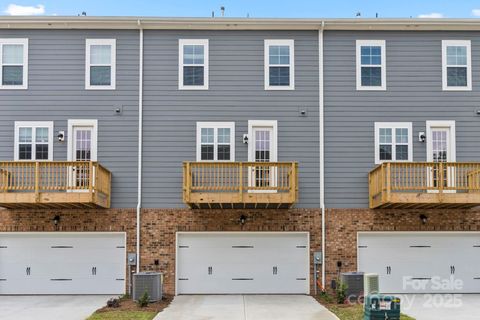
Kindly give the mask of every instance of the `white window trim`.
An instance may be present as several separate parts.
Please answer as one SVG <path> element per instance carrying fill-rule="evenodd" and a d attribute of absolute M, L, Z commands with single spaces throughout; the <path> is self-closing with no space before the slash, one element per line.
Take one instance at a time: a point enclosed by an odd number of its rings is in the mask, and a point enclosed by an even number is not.
<path fill-rule="evenodd" d="M 248 162 L 255 162 L 255 154 L 254 150 L 255 146 L 254 144 L 253 129 L 255 127 L 269 127 L 273 128 L 273 136 L 271 142 L 271 146 L 272 148 L 270 158 L 270 162 L 278 162 L 278 147 L 277 143 L 278 139 L 278 124 L 277 120 L 248 120 Z"/>
<path fill-rule="evenodd" d="M 14 161 L 53 161 L 53 133 L 54 125 L 53 121 L 16 121 L 14 127 L 15 125 L 14 134 Z M 35 154 L 35 147 L 36 143 L 35 138 L 35 128 L 41 127 L 44 128 L 48 128 L 49 132 L 48 137 L 49 141 L 48 142 L 48 160 L 38 160 L 34 159 L 26 160 L 20 160 L 18 155 L 19 149 L 19 129 L 24 127 L 28 127 L 32 128 L 32 158 Z"/>
<path fill-rule="evenodd" d="M 85 90 L 116 90 L 116 39 L 86 39 L 86 50 L 85 79 Z M 90 51 L 92 45 L 111 45 L 111 64 L 109 65 L 111 68 L 111 84 L 106 86 L 94 85 L 90 85 L 90 65 L 91 67 L 90 58 Z"/>
<path fill-rule="evenodd" d="M 472 78 L 471 55 L 471 40 L 442 40 L 442 87 L 443 91 L 472 91 Z M 467 46 L 467 86 L 461 87 L 456 87 L 448 86 L 447 71 L 447 46 Z"/>
<path fill-rule="evenodd" d="M 386 91 L 386 40 L 356 40 L 356 89 L 359 91 Z M 361 61 L 361 46 L 381 46 L 381 86 L 362 86 L 361 79 L 361 68 L 362 66 Z"/>
<path fill-rule="evenodd" d="M 209 90 L 209 39 L 179 39 L 179 81 L 178 86 L 179 90 Z M 183 73 L 184 61 L 183 57 L 184 53 L 184 45 L 202 45 L 204 48 L 204 64 L 189 64 L 188 66 L 204 66 L 204 83 L 202 86 L 194 85 L 184 85 Z"/>
<path fill-rule="evenodd" d="M 205 162 L 209 162 L 213 161 L 218 162 L 235 162 L 235 122 L 197 122 L 196 125 L 197 129 L 196 130 L 196 157 L 197 161 Z M 214 128 L 214 143 L 213 141 L 214 149 L 214 160 L 201 160 L 201 128 Z M 217 160 L 218 155 L 217 151 L 218 147 L 218 138 L 217 129 L 220 128 L 230 128 L 230 160 Z"/>
<path fill-rule="evenodd" d="M 20 39 L 9 38 L 0 39 L 0 89 L 28 89 L 28 39 L 24 38 Z M 23 81 L 22 85 L 2 85 L 3 73 L 3 45 L 9 45 L 11 44 L 18 44 L 23 45 Z"/>
<path fill-rule="evenodd" d="M 427 153 L 426 157 L 428 162 L 433 162 L 433 154 L 432 137 L 431 128 L 449 128 L 450 133 L 449 137 L 450 147 L 450 154 L 447 156 L 450 162 L 456 162 L 456 134 L 455 121 L 451 120 L 451 121 L 440 120 L 442 121 L 434 120 L 426 121 L 426 133 Z"/>
<path fill-rule="evenodd" d="M 294 40 L 268 39 L 264 39 L 264 84 L 265 90 L 295 90 L 295 67 L 294 60 L 295 62 L 294 53 Z M 289 63 L 288 67 L 290 68 L 289 73 L 289 86 L 270 86 L 269 81 L 269 72 L 270 68 L 269 57 L 269 47 L 273 45 L 289 46 L 289 53 L 290 51 L 289 59 Z M 286 65 L 272 65 L 275 66 L 288 66 Z"/>
<path fill-rule="evenodd" d="M 412 122 L 375 122 L 375 164 L 380 164 L 386 162 L 409 162 L 413 161 L 413 147 L 412 126 Z M 395 147 L 396 143 L 395 141 L 396 137 L 395 130 L 395 129 L 399 128 L 408 128 L 408 160 L 396 160 L 396 152 Z M 380 146 L 379 130 L 382 128 L 388 128 L 392 129 L 392 160 L 380 160 L 380 151 L 379 144 Z"/>
<path fill-rule="evenodd" d="M 73 132 L 74 127 L 79 126 L 90 126 L 94 129 L 92 130 L 91 145 L 91 161 L 97 161 L 97 155 L 98 133 L 98 119 L 68 119 L 67 143 L 67 161 L 73 161 L 73 142 L 74 136 Z"/>

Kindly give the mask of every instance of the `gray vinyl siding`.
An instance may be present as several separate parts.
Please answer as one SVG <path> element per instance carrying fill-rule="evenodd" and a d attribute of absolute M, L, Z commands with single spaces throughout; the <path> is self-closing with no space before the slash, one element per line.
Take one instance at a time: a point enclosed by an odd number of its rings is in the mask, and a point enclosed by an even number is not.
<path fill-rule="evenodd" d="M 182 161 L 196 161 L 196 121 L 222 121 L 235 122 L 236 161 L 247 161 L 247 145 L 242 143 L 242 135 L 247 132 L 247 120 L 278 120 L 278 161 L 299 161 L 299 200 L 297 207 L 319 207 L 319 181 L 318 56 L 318 34 L 314 31 L 275 32 L 271 31 L 175 31 L 145 30 L 144 41 L 144 143 L 143 206 L 152 208 L 159 207 L 176 208 L 185 206 L 182 202 Z M 295 39 L 295 91 L 264 91 L 264 39 Z M 209 90 L 178 90 L 178 39 L 209 39 Z M 307 110 L 307 117 L 298 116 L 301 109 Z"/>
<path fill-rule="evenodd" d="M 54 160 L 67 160 L 67 136 L 64 142 L 58 142 L 56 135 L 59 130 L 64 130 L 67 135 L 67 119 L 98 119 L 98 161 L 112 172 L 112 207 L 124 207 L 131 208 L 136 206 L 137 186 L 138 95 L 138 31 L 80 30 L 9 30 L 1 29 L 0 38 L 29 38 L 29 73 L 27 90 L 0 90 L 0 160 L 14 160 L 14 121 L 54 121 Z M 116 90 L 85 90 L 85 42 L 86 38 L 97 38 L 116 39 L 117 53 Z M 113 111 L 118 107 L 123 108 L 123 112 L 119 116 Z"/>
<path fill-rule="evenodd" d="M 368 208 L 368 172 L 374 168 L 374 122 L 413 122 L 413 161 L 426 161 L 426 143 L 418 142 L 418 133 L 426 130 L 426 120 L 456 120 L 456 161 L 480 161 L 480 117 L 475 114 L 475 110 L 480 109 L 480 32 L 396 32 L 326 31 L 325 36 L 324 74 L 325 86 L 325 188 L 326 206 L 330 208 Z M 441 41 L 446 39 L 472 40 L 472 76 L 473 90 L 460 92 L 442 91 Z M 379 40 L 386 40 L 386 63 L 387 91 L 356 91 L 355 43 L 356 39 Z"/>

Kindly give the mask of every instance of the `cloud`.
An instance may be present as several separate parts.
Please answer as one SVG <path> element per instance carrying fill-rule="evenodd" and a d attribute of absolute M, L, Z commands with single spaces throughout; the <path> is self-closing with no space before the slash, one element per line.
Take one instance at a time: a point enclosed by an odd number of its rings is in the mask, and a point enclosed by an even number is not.
<path fill-rule="evenodd" d="M 9 15 L 16 16 L 20 16 L 41 15 L 45 13 L 45 6 L 40 4 L 41 5 L 33 6 L 23 6 L 15 4 L 9 4 L 7 8 L 4 12 L 5 13 Z"/>
<path fill-rule="evenodd" d="M 472 11 L 472 15 L 478 17 L 480 17 L 480 9 L 473 9 Z"/>
<path fill-rule="evenodd" d="M 442 13 L 438 13 L 432 12 L 434 13 L 422 14 L 418 15 L 418 18 L 444 18 L 444 15 Z"/>

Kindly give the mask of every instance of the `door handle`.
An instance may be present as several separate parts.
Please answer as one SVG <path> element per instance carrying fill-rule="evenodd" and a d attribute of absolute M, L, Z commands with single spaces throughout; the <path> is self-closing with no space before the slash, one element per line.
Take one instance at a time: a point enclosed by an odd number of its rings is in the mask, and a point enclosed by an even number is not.
<path fill-rule="evenodd" d="M 213 269 L 210 265 L 208 268 L 208 275 L 212 275 L 213 273 Z"/>
<path fill-rule="evenodd" d="M 30 275 L 30 270 L 32 269 L 30 267 L 26 267 L 26 275 Z"/>
<path fill-rule="evenodd" d="M 274 266 L 273 269 L 272 273 L 273 271 L 273 275 L 277 275 L 278 271 L 278 267 L 276 266 Z"/>
<path fill-rule="evenodd" d="M 92 275 L 96 275 L 96 267 L 92 267 Z"/>

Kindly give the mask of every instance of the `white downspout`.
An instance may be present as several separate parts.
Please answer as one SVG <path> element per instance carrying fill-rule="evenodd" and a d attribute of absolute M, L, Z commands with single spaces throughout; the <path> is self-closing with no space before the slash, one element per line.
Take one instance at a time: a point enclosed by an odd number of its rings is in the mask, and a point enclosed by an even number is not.
<path fill-rule="evenodd" d="M 141 212 L 142 190 L 142 154 L 143 150 L 142 146 L 143 136 L 143 28 L 140 20 L 138 20 L 139 32 L 139 82 L 138 111 L 139 115 L 138 117 L 139 121 L 138 126 L 138 173 L 137 171 L 138 178 L 137 182 L 138 186 L 138 195 L 136 213 L 136 257 L 137 259 L 136 270 L 137 274 L 140 270 L 140 246 L 141 224 Z"/>
<path fill-rule="evenodd" d="M 324 188 L 325 184 L 324 173 L 324 78 L 323 73 L 324 69 L 323 62 L 324 54 L 323 39 L 323 35 L 325 24 L 323 20 L 320 29 L 318 33 L 319 55 L 319 130 L 320 140 L 319 138 L 320 150 L 320 203 L 322 222 L 322 288 L 324 291 L 326 282 L 325 278 L 326 274 L 325 269 L 326 230 L 325 225 L 325 217 Z"/>

